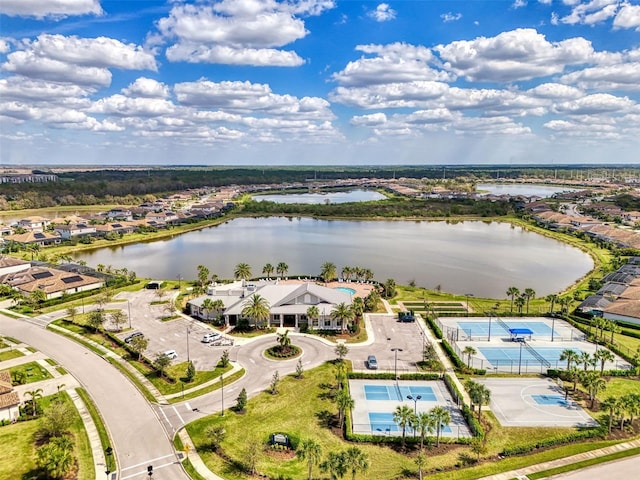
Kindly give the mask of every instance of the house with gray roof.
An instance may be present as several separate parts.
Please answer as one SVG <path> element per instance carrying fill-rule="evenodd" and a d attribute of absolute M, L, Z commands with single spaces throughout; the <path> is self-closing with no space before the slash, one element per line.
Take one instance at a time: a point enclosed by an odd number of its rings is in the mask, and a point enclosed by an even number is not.
<path fill-rule="evenodd" d="M 336 305 L 343 303 L 348 306 L 352 304 L 352 298 L 350 294 L 343 291 L 325 287 L 311 282 L 296 284 L 280 284 L 276 281 L 261 281 L 256 283 L 246 284 L 240 282 L 224 285 L 216 285 L 209 287 L 207 294 L 193 299 L 188 302 L 189 311 L 192 316 L 205 320 L 222 317 L 226 325 L 235 325 L 243 317 L 242 312 L 252 295 L 259 295 L 265 299 L 269 306 L 270 313 L 266 326 L 299 328 L 304 324 L 310 329 L 329 329 L 336 330 L 342 327 L 339 322 L 331 319 L 331 314 Z M 221 300 L 224 306 L 220 311 L 208 311 L 201 306 L 208 298 L 212 301 Z M 307 311 L 312 305 L 318 308 L 319 318 L 310 320 L 307 316 Z"/>

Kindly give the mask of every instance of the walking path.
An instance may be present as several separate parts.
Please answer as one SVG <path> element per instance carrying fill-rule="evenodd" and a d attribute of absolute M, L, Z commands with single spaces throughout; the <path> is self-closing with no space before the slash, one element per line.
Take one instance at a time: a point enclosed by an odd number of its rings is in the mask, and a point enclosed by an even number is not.
<path fill-rule="evenodd" d="M 195 449 L 192 448 L 193 443 L 188 433 L 184 427 L 177 433 L 182 443 L 188 451 L 187 457 L 194 468 L 201 477 L 207 480 L 224 480 L 223 478 L 210 471 L 204 463 L 202 459 Z"/>
<path fill-rule="evenodd" d="M 527 475 L 552 469 L 558 467 L 574 464 L 583 461 L 608 455 L 614 453 L 640 447 L 640 438 L 632 441 L 621 443 L 607 447 L 582 453 L 567 457 L 551 461 L 545 462 L 498 474 L 485 477 L 477 480 L 508 480 L 516 478 L 521 479 L 526 479 Z"/>

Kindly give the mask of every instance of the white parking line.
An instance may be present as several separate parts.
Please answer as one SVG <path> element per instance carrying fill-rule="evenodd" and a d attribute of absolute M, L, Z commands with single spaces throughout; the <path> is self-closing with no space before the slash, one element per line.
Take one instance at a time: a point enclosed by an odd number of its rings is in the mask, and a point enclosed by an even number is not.
<path fill-rule="evenodd" d="M 185 423 L 183 419 L 179 413 L 175 406 L 173 406 L 173 408 L 176 414 L 180 420 L 180 421 L 183 425 Z"/>
<path fill-rule="evenodd" d="M 147 476 L 148 475 L 148 471 L 146 469 L 126 476 L 121 476 L 120 479 L 123 480 L 136 477 L 143 475 Z M 176 462 L 170 462 L 161 465 L 155 466 L 157 465 L 153 465 L 153 470 L 154 472 L 165 467 L 173 465 Z M 131 468 L 133 467 L 128 467 Z"/>

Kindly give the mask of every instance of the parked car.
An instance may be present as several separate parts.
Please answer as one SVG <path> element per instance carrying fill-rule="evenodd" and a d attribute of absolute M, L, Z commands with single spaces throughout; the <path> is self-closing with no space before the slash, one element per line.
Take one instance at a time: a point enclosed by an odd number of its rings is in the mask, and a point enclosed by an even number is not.
<path fill-rule="evenodd" d="M 144 337 L 144 335 L 143 333 L 138 331 L 139 332 L 134 332 L 127 336 L 124 340 L 125 343 L 129 344 L 134 338 L 139 337 Z"/>
<path fill-rule="evenodd" d="M 177 357 L 178 356 L 176 351 L 174 350 L 169 350 L 164 352 L 164 355 L 171 359 L 176 359 Z"/>
<path fill-rule="evenodd" d="M 213 332 L 212 333 L 208 333 L 204 335 L 201 341 L 203 343 L 208 343 L 213 342 L 221 338 L 221 334 Z"/>
<path fill-rule="evenodd" d="M 378 365 L 376 357 L 373 355 L 369 355 L 367 359 L 367 367 L 374 370 L 378 368 Z"/>

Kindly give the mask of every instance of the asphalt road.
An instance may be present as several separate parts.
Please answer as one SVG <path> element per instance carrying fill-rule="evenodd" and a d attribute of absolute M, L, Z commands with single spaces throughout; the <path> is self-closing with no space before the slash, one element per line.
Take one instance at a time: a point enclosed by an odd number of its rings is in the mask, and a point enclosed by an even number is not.
<path fill-rule="evenodd" d="M 56 361 L 71 373 L 89 393 L 103 417 L 111 435 L 119 464 L 120 480 L 147 478 L 147 465 L 154 465 L 155 478 L 188 479 L 179 464 L 170 440 L 150 405 L 140 393 L 117 369 L 100 357 L 71 340 L 28 322 L 13 319 L 0 315 L 0 332 L 18 339 L 34 347 Z"/>
<path fill-rule="evenodd" d="M 608 479 L 630 479 L 638 477 L 638 468 L 640 464 L 640 455 L 602 464 L 570 472 L 552 476 L 547 479 L 577 480 Z"/>

